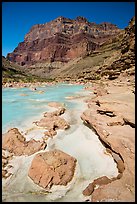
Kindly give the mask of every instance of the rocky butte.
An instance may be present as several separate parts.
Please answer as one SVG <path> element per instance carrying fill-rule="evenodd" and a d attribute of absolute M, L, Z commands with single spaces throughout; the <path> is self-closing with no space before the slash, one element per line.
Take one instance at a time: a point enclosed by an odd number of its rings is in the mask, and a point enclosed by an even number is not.
<path fill-rule="evenodd" d="M 86 54 L 90 53 L 100 47 L 101 44 L 115 36 L 121 31 L 117 26 L 110 23 L 105 22 L 100 24 L 95 24 L 97 23 L 90 22 L 85 18 L 80 16 L 75 19 L 71 19 L 67 18 L 61 16 L 47 23 L 43 24 L 38 24 L 34 25 L 26 35 L 23 42 L 20 42 L 13 52 L 7 55 L 7 59 L 20 65 L 32 65 L 38 62 L 57 62 L 55 61 L 63 62 L 67 62 L 75 58 L 81 57 L 86 55 Z"/>

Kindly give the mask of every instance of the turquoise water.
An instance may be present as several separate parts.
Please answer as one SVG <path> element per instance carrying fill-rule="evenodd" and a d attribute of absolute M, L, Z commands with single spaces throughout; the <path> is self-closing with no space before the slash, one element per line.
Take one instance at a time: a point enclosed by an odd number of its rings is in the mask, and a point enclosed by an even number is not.
<path fill-rule="evenodd" d="M 74 99 L 76 100 L 69 100 L 65 97 L 76 95 L 89 97 L 89 91 L 83 90 L 84 86 L 80 85 L 75 85 L 60 84 L 52 86 L 38 87 L 36 91 L 32 91 L 28 88 L 22 88 L 18 89 L 10 88 L 4 88 L 2 92 L 2 123 L 3 133 L 7 131 L 10 127 L 15 127 L 19 128 L 19 131 L 23 130 L 23 134 L 27 140 L 34 139 L 42 140 L 45 131 L 41 133 L 39 129 L 32 130 L 32 122 L 42 118 L 44 112 L 48 110 L 48 101 L 55 101 L 65 103 L 67 110 L 63 116 L 70 125 L 70 128 L 64 131 L 58 131 L 57 135 L 53 138 L 49 138 L 47 141 L 47 146 L 45 151 L 50 151 L 56 149 L 58 149 L 76 158 L 77 164 L 73 180 L 66 186 L 53 186 L 52 192 L 47 194 L 41 194 L 42 190 L 29 179 L 28 175 L 28 171 L 34 155 L 29 156 L 27 157 L 23 155 L 19 157 L 14 157 L 10 164 L 14 167 L 10 170 L 14 175 L 3 181 L 3 198 L 4 202 L 55 202 L 53 201 L 62 202 L 68 202 L 72 201 L 77 202 L 81 202 L 87 199 L 82 193 L 85 188 L 96 178 L 106 175 L 110 178 L 116 177 L 118 173 L 116 165 L 111 155 L 104 154 L 105 148 L 99 140 L 97 135 L 93 131 L 83 124 L 83 122 L 80 117 L 85 109 L 86 105 L 82 100 Z M 25 120 L 28 126 L 22 125 Z M 44 94 L 39 94 L 39 91 L 44 91 Z M 29 130 L 27 134 L 25 132 L 26 128 Z M 21 96 L 21 94 L 28 94 L 25 96 Z M 32 192 L 36 192 L 36 194 L 30 193 Z"/>
<path fill-rule="evenodd" d="M 65 97 L 70 96 L 74 96 L 72 95 L 79 94 L 81 90 L 82 91 L 84 86 L 82 85 L 81 85 L 60 84 L 56 85 L 47 85 L 44 87 L 37 87 L 36 91 L 29 90 L 31 89 L 26 87 L 24 88 L 4 88 L 2 91 L 2 132 L 4 133 L 10 128 L 16 127 L 20 127 L 24 122 L 38 115 L 42 115 L 43 112 L 47 111 L 47 106 L 48 102 L 52 101 L 63 102 L 69 108 L 74 108 L 75 104 L 66 99 Z M 44 91 L 44 92 L 40 94 L 39 91 Z M 20 95 L 22 94 L 27 94 L 24 96 Z"/>

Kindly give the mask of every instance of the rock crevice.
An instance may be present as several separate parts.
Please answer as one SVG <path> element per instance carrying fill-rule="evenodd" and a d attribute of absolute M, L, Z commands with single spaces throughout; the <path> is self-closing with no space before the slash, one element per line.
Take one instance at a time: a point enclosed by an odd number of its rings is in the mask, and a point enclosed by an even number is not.
<path fill-rule="evenodd" d="M 125 199 L 130 201 L 134 199 L 134 140 L 135 139 L 134 134 L 135 134 L 134 129 L 134 98 L 127 85 L 121 88 L 120 89 L 118 85 L 120 83 L 117 79 L 117 86 L 113 86 L 113 82 L 108 81 L 107 86 L 104 88 L 111 91 L 104 92 L 101 94 L 102 87 L 100 90 L 98 95 L 97 91 L 95 96 L 87 101 L 88 105 L 88 110 L 84 111 L 84 112 L 81 116 L 81 118 L 87 126 L 93 130 L 99 138 L 102 143 L 106 148 L 107 152 L 112 155 L 113 158 L 117 165 L 118 171 L 118 176 L 111 179 L 102 177 L 95 180 L 87 186 L 87 187 L 83 192 L 84 195 L 88 196 L 92 194 L 91 201 L 98 201 L 111 199 L 124 201 Z M 113 117 L 104 113 L 108 112 L 116 115 Z M 128 192 L 127 186 L 129 186 L 132 190 Z M 125 117 L 129 122 L 125 123 Z M 114 195 L 115 188 L 118 189 Z M 117 193 L 119 191 L 121 192 L 121 188 L 123 193 Z M 122 102 L 124 97 L 124 103 Z M 96 87 L 96 84 L 93 85 Z M 125 100 L 130 99 L 131 100 Z"/>

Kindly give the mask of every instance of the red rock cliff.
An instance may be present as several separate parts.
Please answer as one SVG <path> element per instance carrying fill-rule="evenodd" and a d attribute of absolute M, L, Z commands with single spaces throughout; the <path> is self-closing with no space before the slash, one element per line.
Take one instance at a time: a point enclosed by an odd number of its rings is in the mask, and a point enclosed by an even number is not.
<path fill-rule="evenodd" d="M 116 35 L 120 30 L 114 25 L 110 23 L 104 23 L 98 24 L 88 22 L 86 18 L 78 16 L 74 21 L 68 18 L 60 17 L 50 22 L 44 24 L 40 24 L 34 25 L 26 35 L 24 41 L 24 42 L 19 43 L 18 47 L 11 53 L 8 54 L 7 57 L 11 62 L 16 62 L 21 65 L 30 64 L 34 64 L 41 61 L 51 61 L 49 62 L 56 61 L 67 62 L 72 59 L 78 57 L 82 56 L 94 50 L 99 47 L 99 45 L 108 39 Z"/>

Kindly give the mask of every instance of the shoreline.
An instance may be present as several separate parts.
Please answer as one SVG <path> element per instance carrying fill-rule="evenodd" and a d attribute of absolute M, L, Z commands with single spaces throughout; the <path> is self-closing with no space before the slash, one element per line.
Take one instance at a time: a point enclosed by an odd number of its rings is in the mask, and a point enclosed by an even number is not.
<path fill-rule="evenodd" d="M 105 81 L 105 83 L 99 84 L 93 84 L 94 93 L 94 97 L 87 100 L 88 108 L 89 109 L 85 110 L 81 117 L 84 122 L 89 125 L 90 128 L 95 131 L 99 138 L 109 150 L 113 156 L 114 160 L 117 162 L 117 166 L 119 170 L 119 174 L 117 178 L 112 181 L 108 181 L 104 180 L 104 184 L 100 185 L 98 189 L 94 189 L 94 182 L 90 183 L 87 187 L 84 192 L 91 194 L 91 202 L 99 202 L 112 200 L 115 201 L 119 201 L 123 202 L 128 201 L 135 202 L 135 96 L 133 91 L 132 78 L 127 81 L 130 83 L 125 83 L 127 79 L 122 78 L 114 81 Z"/>
<path fill-rule="evenodd" d="M 79 116 L 79 117 L 75 115 L 75 111 L 74 114 L 78 121 L 80 121 L 80 122 L 81 123 L 76 125 L 78 126 L 73 125 L 72 127 L 74 126 L 77 129 L 79 125 L 80 125 L 81 127 L 82 123 L 82 120 L 80 119 L 80 115 L 79 114 L 81 114 L 84 109 L 85 109 L 86 105 L 83 100 L 85 99 L 86 98 L 79 98 L 78 101 L 76 96 L 76 100 L 74 96 L 74 98 L 75 99 L 71 100 L 77 103 L 79 100 L 79 104 L 77 108 L 79 109 L 80 113 L 78 114 Z M 60 132 L 60 129 L 58 135 L 54 136 L 56 137 L 52 139 L 49 138 L 49 139 L 51 142 L 51 143 L 47 142 L 48 145 L 49 143 L 49 148 L 46 148 L 46 151 L 49 151 L 51 149 L 52 145 L 52 141 L 54 143 L 55 140 L 58 140 L 57 144 L 58 144 L 60 148 L 59 149 L 62 147 L 60 146 L 62 142 L 60 143 L 59 144 L 60 140 L 59 138 L 63 137 L 64 138 L 65 131 L 64 134 L 62 130 Z M 69 134 L 69 129 L 67 134 L 66 137 L 67 139 L 67 136 L 69 140 L 71 134 L 74 142 L 74 137 L 73 132 L 76 131 L 72 129 L 74 128 L 70 129 L 70 133 Z M 81 142 L 82 137 L 81 139 L 76 137 L 76 135 L 79 135 L 82 130 L 78 129 L 77 131 L 78 131 L 75 136 L 78 140 L 76 143 L 80 142 L 80 146 L 81 145 L 83 146 L 83 142 L 82 145 Z M 65 113 L 65 118 L 68 118 L 66 119 L 70 120 L 72 119 L 70 114 L 69 112 L 69 116 L 67 112 Z M 86 182 L 85 185 L 83 182 L 83 184 L 81 182 L 81 188 L 85 188 L 86 186 Z M 83 200 L 87 198 L 87 195 L 85 198 L 85 196 L 81 194 L 82 198 L 79 198 Z M 89 129 L 88 127 L 87 132 L 88 130 L 89 134 L 92 134 L 90 130 Z M 68 143 L 66 139 L 66 148 L 68 148 Z M 81 109 L 81 105 L 80 105 L 82 101 L 83 101 L 82 110 Z M 103 152 L 101 153 L 100 151 L 100 154 L 103 154 L 105 158 L 107 158 Z M 65 152 L 70 153 L 70 152 L 66 150 Z M 99 175 L 101 175 L 101 172 L 100 173 L 98 172 Z M 102 148 L 105 148 L 102 146 L 101 144 Z M 88 98 L 87 94 L 86 97 Z M 64 118 L 63 114 L 62 117 Z M 73 121 L 71 121 L 72 123 L 73 124 Z M 79 151 L 81 151 L 80 149 L 82 148 L 80 148 Z M 65 198 L 66 197 L 62 198 L 65 199 Z M 63 146 L 63 148 L 62 151 L 64 148 Z M 108 158 L 110 157 L 109 155 Z M 85 168 L 88 169 L 90 168 Z M 83 170 L 85 171 L 84 168 Z M 96 135 L 95 137 L 97 137 Z M 99 169 L 101 170 L 101 168 Z M 82 185 L 84 184 L 84 186 Z M 84 143 L 84 140 L 83 141 Z M 85 141 L 86 143 L 86 140 Z"/>
<path fill-rule="evenodd" d="M 126 199 L 130 201 L 134 201 L 134 188 L 133 186 L 131 192 L 129 192 L 125 189 L 127 189 L 126 185 L 132 186 L 133 185 L 134 187 L 134 157 L 131 158 L 132 162 L 127 159 L 127 153 L 124 145 L 119 147 L 120 144 L 121 146 L 121 141 L 126 141 L 127 139 L 127 135 L 124 139 L 123 136 L 117 140 L 117 138 L 115 133 L 114 135 L 116 138 L 110 137 L 115 131 L 115 128 L 122 128 L 126 126 L 124 125 L 121 126 L 121 119 L 118 118 L 118 121 L 112 121 L 114 122 L 109 121 L 110 125 L 111 123 L 113 124 L 109 126 L 109 130 L 107 129 L 108 127 L 102 123 L 102 117 L 107 121 L 105 113 L 107 113 L 108 107 L 105 107 L 107 110 L 103 107 L 103 111 L 105 111 L 107 111 L 100 115 L 98 111 L 97 112 L 98 107 L 100 108 L 105 104 L 109 105 L 109 109 L 109 110 L 114 108 L 111 107 L 114 107 L 114 102 L 115 104 L 118 100 L 118 104 L 123 102 L 118 99 L 113 97 L 116 96 L 116 91 L 118 95 L 119 95 L 123 93 L 123 89 L 121 93 L 121 86 L 118 86 L 118 84 L 114 85 L 113 82 L 109 83 L 104 83 L 105 88 L 100 86 L 98 82 L 94 83 L 92 81 L 85 89 L 91 90 L 94 92 L 94 96 L 92 97 L 89 95 L 87 100 L 86 100 L 88 107 L 88 112 L 91 112 L 93 115 L 93 117 L 88 115 L 85 110 L 82 115 L 83 119 L 83 121 L 85 121 L 89 123 L 89 124 L 95 131 L 99 137 L 99 139 L 112 151 L 109 151 L 113 157 L 114 161 L 119 161 L 120 159 L 116 160 L 117 156 L 114 153 L 118 154 L 122 158 L 124 166 L 121 171 L 118 178 L 109 183 L 106 185 L 100 185 L 99 188 L 95 189 L 94 190 L 88 198 L 90 200 L 95 202 L 104 200 L 105 201 L 110 200 L 114 200 L 125 201 L 121 193 L 118 197 L 118 190 L 115 193 L 115 188 L 121 189 L 122 188 L 123 192 L 126 192 Z M 129 170 L 131 167 L 133 171 L 132 178 L 133 179 L 129 179 Z M 126 87 L 127 93 L 130 91 L 130 87 Z M 132 143 L 131 145 L 133 154 L 134 154 L 134 148 Z M 114 131 L 110 134 L 106 134 L 112 129 Z M 112 94 L 112 100 L 108 100 Z M 130 183 L 128 184 L 127 178 L 128 178 Z M 128 130 L 133 134 L 133 128 L 132 131 Z M 99 121 L 99 122 L 96 122 L 96 118 Z M 99 127 L 98 123 L 102 124 Z M 118 129 L 121 131 L 121 136 L 122 134 L 122 130 Z M 123 186 L 124 183 L 124 187 L 122 187 L 121 188 L 121 184 Z M 89 189 L 89 186 L 87 186 L 87 189 Z M 123 134 L 125 134 L 124 130 Z M 126 105 L 124 108 L 127 107 Z M 95 109 L 95 111 L 92 110 Z M 125 111 L 125 109 L 122 110 Z M 113 111 L 110 112 L 113 113 Z M 114 90 L 115 87 L 115 92 Z M 110 104 L 111 101 L 111 106 Z M 121 169 L 121 164 L 120 167 Z M 106 192 L 108 191 L 109 193 Z"/>
<path fill-rule="evenodd" d="M 75 85 L 85 85 L 90 83 L 88 82 L 83 82 L 69 81 L 70 82 L 66 81 L 62 81 L 58 82 L 56 81 L 52 81 L 54 82 L 10 82 L 12 83 L 8 82 L 2 84 L 2 88 L 20 88 L 29 87 L 27 88 L 32 87 L 36 87 L 48 85 L 54 85 L 63 83 Z"/>

